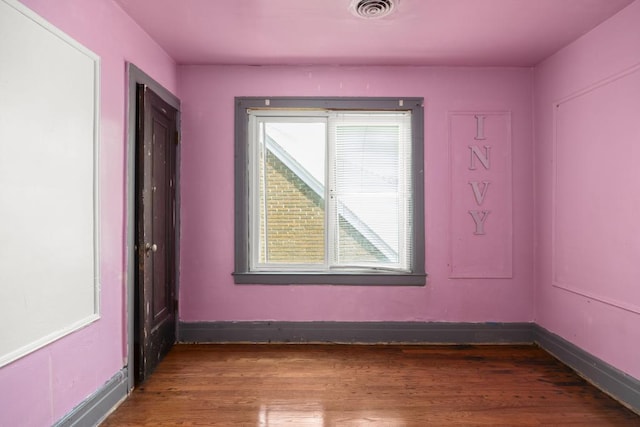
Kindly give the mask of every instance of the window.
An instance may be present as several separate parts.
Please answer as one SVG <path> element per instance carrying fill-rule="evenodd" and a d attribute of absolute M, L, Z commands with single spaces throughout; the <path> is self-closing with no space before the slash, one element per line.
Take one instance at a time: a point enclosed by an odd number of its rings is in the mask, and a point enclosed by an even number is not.
<path fill-rule="evenodd" d="M 292 284 L 296 283 L 424 285 L 423 111 L 421 98 L 402 99 L 376 98 L 236 98 L 236 269 L 234 275 L 236 283 Z"/>

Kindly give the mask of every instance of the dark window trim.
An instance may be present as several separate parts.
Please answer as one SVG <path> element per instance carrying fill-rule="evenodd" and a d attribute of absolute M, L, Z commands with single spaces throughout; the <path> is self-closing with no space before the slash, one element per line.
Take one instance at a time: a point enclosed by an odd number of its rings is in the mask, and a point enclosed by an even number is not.
<path fill-rule="evenodd" d="M 424 118 L 423 98 L 412 97 L 407 98 L 329 97 L 235 97 L 235 224 L 234 234 L 235 244 L 235 269 L 233 276 L 236 284 L 322 284 L 345 285 L 394 285 L 423 286 L 426 281 L 425 265 L 424 224 Z M 250 272 L 249 267 L 249 217 L 248 213 L 249 189 L 247 184 L 249 179 L 248 144 L 248 120 L 247 109 L 254 108 L 280 108 L 287 109 L 304 108 L 341 110 L 363 110 L 412 111 L 412 184 L 414 201 L 413 206 L 413 271 L 409 273 L 322 273 L 293 272 L 281 273 Z"/>

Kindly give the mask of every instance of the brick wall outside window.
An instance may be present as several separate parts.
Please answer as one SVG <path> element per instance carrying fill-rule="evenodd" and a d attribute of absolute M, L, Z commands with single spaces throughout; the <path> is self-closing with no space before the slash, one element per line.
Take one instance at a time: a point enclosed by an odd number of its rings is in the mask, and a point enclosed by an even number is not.
<path fill-rule="evenodd" d="M 264 209 L 260 215 L 260 240 L 264 243 L 265 231 L 268 244 L 269 262 L 280 263 L 322 263 L 324 259 L 324 200 L 274 154 L 267 150 L 266 175 L 269 186 L 264 189 L 263 170 L 260 171 L 260 204 L 264 207 L 264 199 L 266 191 L 266 209 L 268 221 L 266 225 Z M 351 260 L 368 261 L 385 260 L 385 256 L 351 224 L 341 217 L 339 223 L 340 230 L 341 254 Z M 265 262 L 264 250 L 260 250 L 260 262 Z"/>

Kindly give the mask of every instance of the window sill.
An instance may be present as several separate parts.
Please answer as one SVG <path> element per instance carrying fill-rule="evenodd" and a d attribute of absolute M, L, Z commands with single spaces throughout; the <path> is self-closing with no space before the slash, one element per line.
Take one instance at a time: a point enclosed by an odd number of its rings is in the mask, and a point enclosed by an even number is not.
<path fill-rule="evenodd" d="M 255 273 L 245 272 L 240 273 L 233 273 L 235 284 L 242 284 L 290 285 L 307 284 L 338 285 L 367 286 L 424 286 L 426 283 L 426 274 L 412 273 L 311 273 L 286 273 L 276 272 L 272 273 L 264 272 Z"/>

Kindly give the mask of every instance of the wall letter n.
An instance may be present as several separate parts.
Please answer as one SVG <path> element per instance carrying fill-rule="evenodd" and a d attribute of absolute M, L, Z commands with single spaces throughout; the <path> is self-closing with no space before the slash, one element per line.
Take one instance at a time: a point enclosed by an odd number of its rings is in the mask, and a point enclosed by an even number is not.
<path fill-rule="evenodd" d="M 484 146 L 484 154 L 478 146 L 469 146 L 471 156 L 470 159 L 470 163 L 469 170 L 476 170 L 476 165 L 475 160 L 476 158 L 480 161 L 484 168 L 488 170 L 490 167 L 490 146 Z"/>

